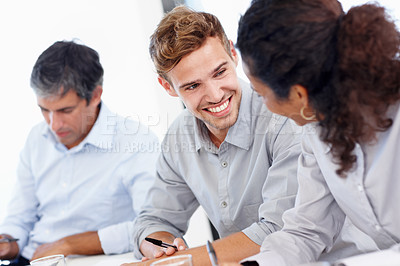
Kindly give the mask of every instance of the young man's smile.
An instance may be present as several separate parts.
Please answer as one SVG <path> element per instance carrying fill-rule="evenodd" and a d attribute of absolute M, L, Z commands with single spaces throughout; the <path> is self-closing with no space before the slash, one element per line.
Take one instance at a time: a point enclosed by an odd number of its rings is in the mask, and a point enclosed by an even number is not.
<path fill-rule="evenodd" d="M 241 98 L 241 90 L 236 72 L 238 56 L 231 42 L 231 56 L 230 56 L 219 39 L 215 37 L 209 37 L 200 48 L 185 56 L 179 62 L 168 74 L 170 83 L 161 78 L 159 79 L 161 83 L 170 95 L 175 96 L 179 96 L 189 111 L 196 117 L 204 122 L 211 133 L 216 136 L 221 140 L 224 139 L 230 127 L 234 125 L 238 116 Z"/>

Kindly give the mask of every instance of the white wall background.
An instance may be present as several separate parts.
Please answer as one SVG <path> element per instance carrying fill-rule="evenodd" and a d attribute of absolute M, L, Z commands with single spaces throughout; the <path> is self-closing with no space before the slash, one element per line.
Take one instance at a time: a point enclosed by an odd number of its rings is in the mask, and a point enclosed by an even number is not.
<path fill-rule="evenodd" d="M 36 98 L 29 85 L 30 73 L 37 58 L 45 49 L 58 40 L 70 40 L 76 38 L 99 52 L 101 62 L 105 71 L 103 99 L 110 109 L 123 116 L 130 117 L 150 125 L 161 139 L 170 123 L 183 108 L 179 100 L 169 97 L 158 83 L 148 52 L 149 37 L 162 16 L 162 6 L 159 0 L 136 1 L 130 0 L 71 0 L 67 1 L 55 0 L 22 0 L 18 1 L 0 1 L 0 23 L 1 27 L 0 58 L 0 82 L 1 86 L 0 109 L 1 119 L 0 138 L 2 145 L 2 154 L 0 162 L 0 221 L 4 216 L 14 182 L 19 153 L 23 146 L 27 135 L 32 126 L 43 120 L 36 104 Z"/>
<path fill-rule="evenodd" d="M 0 221 L 3 219 L 15 179 L 15 172 L 19 154 L 31 127 L 43 119 L 36 105 L 36 99 L 29 86 L 29 79 L 31 70 L 39 54 L 56 41 L 76 38 L 99 52 L 102 64 L 105 70 L 103 99 L 110 109 L 122 115 L 131 117 L 151 126 L 158 136 L 162 138 L 168 126 L 180 111 L 182 107 L 179 101 L 168 96 L 158 84 L 147 50 L 149 38 L 163 14 L 160 0 L 71 0 L 67 1 L 57 0 L 20 0 L 18 1 L 0 1 L 0 23 L 1 27 L 0 58 L 0 83 L 1 87 L 0 108 L 1 120 L 0 135 L 2 154 L 0 161 Z M 250 0 L 192 0 L 193 7 L 198 10 L 204 10 L 219 16 L 229 38 L 235 42 L 238 18 L 248 7 Z M 210 237 L 206 227 L 206 221 L 200 210 L 191 221 L 192 225 L 188 234 L 193 235 L 190 241 L 192 246 L 204 244 L 204 239 Z M 376 1 L 387 7 L 393 16 L 400 20 L 400 2 L 393 0 Z M 367 2 L 362 0 L 342 0 L 345 11 L 351 6 Z M 245 79 L 240 65 L 238 69 L 239 76 Z"/>

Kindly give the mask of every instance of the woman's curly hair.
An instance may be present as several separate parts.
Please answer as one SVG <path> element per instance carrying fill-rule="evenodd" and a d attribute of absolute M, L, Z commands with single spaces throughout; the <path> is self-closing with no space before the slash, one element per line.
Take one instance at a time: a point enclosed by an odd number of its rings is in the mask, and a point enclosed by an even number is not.
<path fill-rule="evenodd" d="M 356 143 L 370 142 L 374 140 L 378 131 L 386 131 L 392 124 L 392 120 L 385 115 L 388 107 L 399 100 L 400 75 L 399 54 L 400 35 L 394 23 L 385 12 L 384 8 L 373 3 L 351 8 L 345 15 L 340 3 L 335 0 L 255 0 L 240 21 L 239 25 L 237 46 L 241 53 L 243 60 L 249 67 L 251 74 L 267 84 L 281 101 L 287 99 L 291 86 L 298 84 L 304 86 L 307 90 L 310 104 L 315 111 L 322 129 L 320 138 L 331 147 L 331 151 L 339 166 L 337 173 L 344 178 L 358 158 L 353 153 Z"/>

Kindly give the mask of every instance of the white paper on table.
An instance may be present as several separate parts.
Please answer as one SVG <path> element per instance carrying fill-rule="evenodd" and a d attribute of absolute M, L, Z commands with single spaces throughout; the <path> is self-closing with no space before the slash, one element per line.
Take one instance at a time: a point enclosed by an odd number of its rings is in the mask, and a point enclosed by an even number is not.
<path fill-rule="evenodd" d="M 370 253 L 351 257 L 339 260 L 333 264 L 336 266 L 400 266 L 400 245 L 396 245 L 389 249 Z"/>
<path fill-rule="evenodd" d="M 89 266 L 87 265 L 96 266 L 119 266 L 124 263 L 138 262 L 140 260 L 136 260 L 133 256 L 133 253 L 132 252 L 118 255 L 104 255 L 82 256 L 68 256 L 67 259 L 67 265 L 70 266 Z"/>

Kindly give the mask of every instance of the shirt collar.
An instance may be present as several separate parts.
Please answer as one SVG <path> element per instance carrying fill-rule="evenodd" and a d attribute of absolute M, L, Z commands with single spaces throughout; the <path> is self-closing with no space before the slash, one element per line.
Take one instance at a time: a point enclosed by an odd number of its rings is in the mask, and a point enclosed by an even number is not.
<path fill-rule="evenodd" d="M 239 112 L 237 120 L 235 124 L 230 128 L 226 137 L 224 141 L 239 147 L 243 149 L 248 150 L 250 147 L 254 137 L 252 126 L 253 109 L 252 102 L 253 104 L 252 98 L 254 91 L 250 88 L 248 84 L 240 80 L 240 85 L 242 89 L 242 94 Z"/>
<path fill-rule="evenodd" d="M 116 132 L 116 122 L 117 115 L 111 112 L 103 102 L 101 102 L 100 107 L 100 111 L 95 123 L 87 136 L 76 146 L 69 150 L 70 152 L 77 151 L 81 150 L 84 146 L 88 144 L 96 147 L 100 149 L 104 149 L 106 150 L 112 148 L 113 138 Z M 57 147 L 62 149 L 67 150 L 63 144 L 59 143 L 49 127 L 47 125 L 43 130 L 42 135 L 46 138 L 51 140 Z"/>
<path fill-rule="evenodd" d="M 203 121 L 193 116 L 194 118 L 194 127 L 195 133 L 194 135 L 195 139 L 196 151 L 199 151 L 201 147 L 203 147 L 207 150 L 216 153 L 216 148 L 215 146 L 211 141 L 209 136 L 208 129 Z"/>
<path fill-rule="evenodd" d="M 253 140 L 253 136 L 251 127 L 252 107 L 252 100 L 251 102 L 253 92 L 250 88 L 248 84 L 241 80 L 239 80 L 242 93 L 240 104 L 239 112 L 237 120 L 233 126 L 228 130 L 228 133 L 224 141 L 239 147 L 243 149 L 248 150 Z M 217 152 L 218 149 L 215 146 L 211 141 L 208 134 L 208 130 L 204 122 L 194 117 L 195 141 L 196 148 L 197 152 L 202 146 L 207 150 Z"/>
<path fill-rule="evenodd" d="M 108 149 L 112 147 L 113 137 L 116 133 L 117 123 L 117 115 L 111 112 L 103 102 L 101 102 L 101 106 L 98 118 L 89 133 L 79 146 L 87 143 L 92 145 L 101 149 Z"/>

